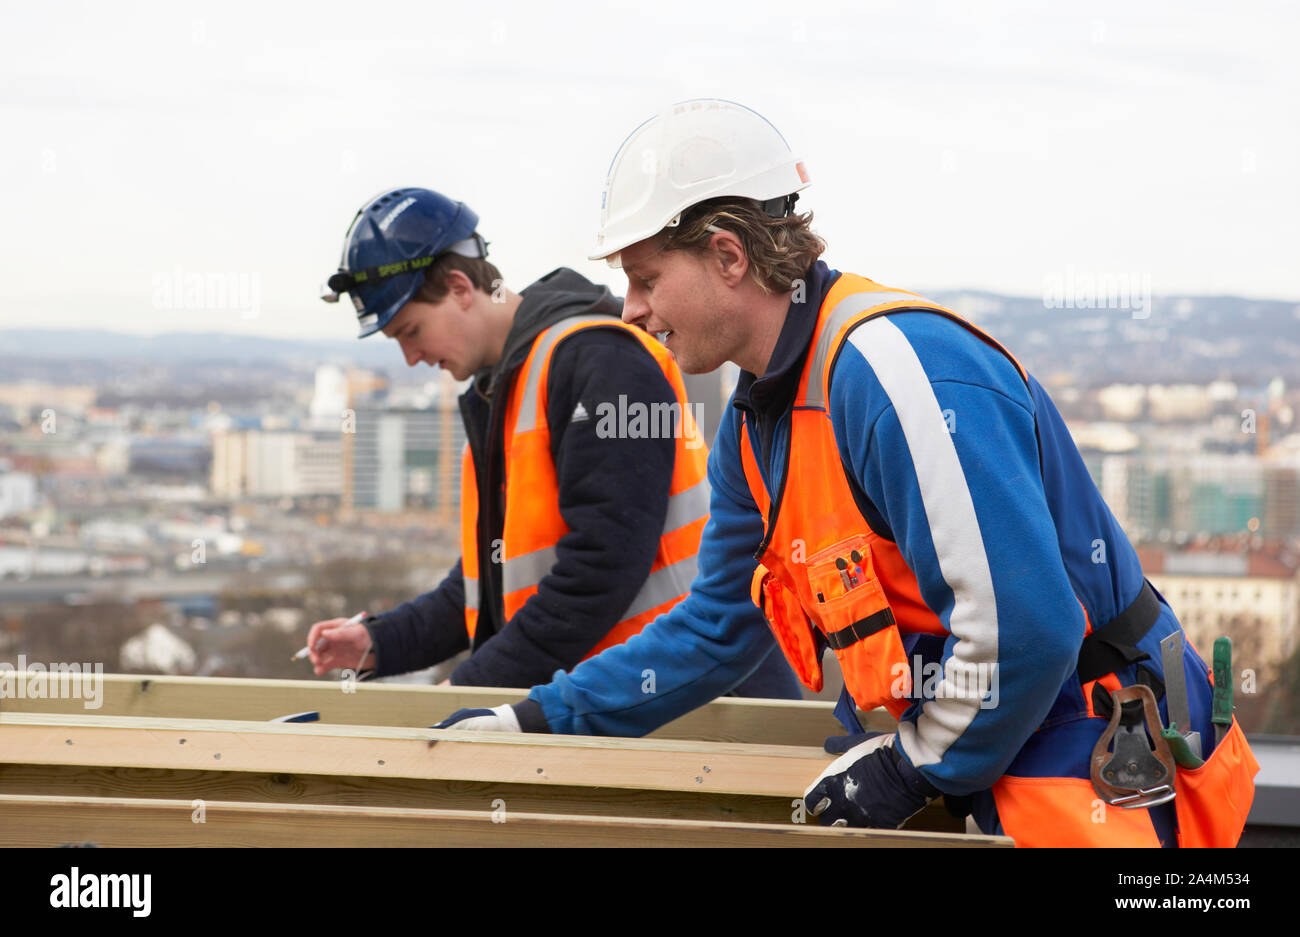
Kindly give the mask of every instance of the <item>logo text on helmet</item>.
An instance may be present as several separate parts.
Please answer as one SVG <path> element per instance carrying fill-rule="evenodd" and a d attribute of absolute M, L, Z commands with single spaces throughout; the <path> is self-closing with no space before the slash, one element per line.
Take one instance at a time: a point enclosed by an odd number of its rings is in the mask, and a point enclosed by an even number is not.
<path fill-rule="evenodd" d="M 415 198 L 408 197 L 392 209 L 381 221 L 379 225 L 380 230 L 386 232 L 388 228 L 398 215 L 399 215 L 411 205 L 415 203 Z"/>
<path fill-rule="evenodd" d="M 416 271 L 430 266 L 436 258 L 432 256 L 427 256 L 377 266 L 374 270 L 375 279 L 384 279 L 404 273 Z M 359 284 L 370 282 L 371 277 L 371 271 L 359 271 L 354 277 L 355 282 Z"/>

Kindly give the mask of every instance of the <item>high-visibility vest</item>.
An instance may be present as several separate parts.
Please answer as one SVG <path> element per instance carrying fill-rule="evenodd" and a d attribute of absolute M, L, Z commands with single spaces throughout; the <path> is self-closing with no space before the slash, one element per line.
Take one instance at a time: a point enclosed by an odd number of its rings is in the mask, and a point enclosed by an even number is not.
<path fill-rule="evenodd" d="M 743 468 L 754 500 L 765 518 L 766 532 L 752 586 L 753 601 L 765 612 L 777 640 L 802 683 L 817 692 L 823 684 L 820 648 L 812 629 L 817 629 L 838 658 L 849 694 L 864 711 L 883 705 L 897 717 L 909 706 L 910 674 L 897 622 L 901 617 L 910 632 L 947 633 L 921 596 L 919 586 L 897 544 L 876 534 L 864 521 L 851 492 L 834 437 L 827 403 L 829 380 L 836 353 L 850 330 L 866 319 L 898 308 L 927 309 L 956 319 L 1015 361 L 995 340 L 942 307 L 913 294 L 887 288 L 861 277 L 842 273 L 822 304 L 791 412 L 788 469 L 775 510 L 757 465 L 746 425 L 742 423 L 740 448 Z"/>
<path fill-rule="evenodd" d="M 910 706 L 911 672 L 902 645 L 899 623 L 910 633 L 948 634 L 921 596 L 919 585 L 897 544 L 874 533 L 864 519 L 849 487 L 834 436 L 828 405 L 830 377 L 838 352 L 851 329 L 870 318 L 900 309 L 926 309 L 956 321 L 1008 358 L 1028 385 L 1027 371 L 997 341 L 955 313 L 914 294 L 887 288 L 861 277 L 842 274 L 824 299 L 791 411 L 788 468 L 775 505 L 764 485 L 745 423 L 741 428 L 741 460 L 750 491 L 766 522 L 751 593 L 800 681 L 815 692 L 823 687 L 819 634 L 836 655 L 853 701 L 865 711 L 882 705 L 897 717 Z M 1089 780 L 1075 777 L 1023 778 L 1004 775 L 992 789 L 1003 830 L 1020 845 L 1082 845 L 1147 846 L 1160 844 L 1147 811 L 1112 809 L 1110 823 L 1095 822 L 1097 796 Z M 1176 799 L 1180 845 L 1235 846 L 1249 810 L 1256 763 L 1235 720 L 1231 731 L 1200 770 L 1178 770 Z M 1095 682 L 1116 690 L 1120 680 L 1111 672 Z M 1091 684 L 1082 687 L 1091 717 Z M 1094 628 L 1084 610 L 1085 635 Z"/>
<path fill-rule="evenodd" d="M 579 315 L 559 321 L 538 334 L 509 391 L 504 427 L 505 515 L 501 543 L 493 545 L 492 555 L 480 558 L 477 531 L 479 509 L 476 471 L 467 445 L 463 453 L 461 481 L 461 533 L 466 627 L 472 644 L 479 612 L 481 563 L 501 562 L 505 623 L 534 595 L 557 559 L 556 545 L 569 530 L 559 510 L 560 494 L 551 453 L 547 385 L 552 355 L 562 340 L 585 328 L 619 328 L 634 336 L 653 357 L 673 389 L 676 401 L 665 414 L 653 408 L 645 431 L 651 435 L 671 427 L 675 440 L 675 456 L 668 507 L 655 558 L 648 576 L 626 611 L 587 656 L 626 640 L 686 596 L 696 574 L 699 543 L 708 515 L 710 491 L 706 476 L 707 447 L 692 416 L 680 370 L 665 347 L 642 330 L 607 315 Z M 627 498 L 639 498 L 639 492 L 628 490 Z"/>

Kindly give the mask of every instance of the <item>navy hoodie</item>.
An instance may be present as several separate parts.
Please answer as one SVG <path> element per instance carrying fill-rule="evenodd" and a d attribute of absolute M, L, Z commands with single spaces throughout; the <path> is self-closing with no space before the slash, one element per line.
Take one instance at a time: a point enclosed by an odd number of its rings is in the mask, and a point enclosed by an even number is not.
<path fill-rule="evenodd" d="M 597 436 L 597 406 L 626 394 L 629 401 L 669 404 L 677 398 L 658 365 L 634 337 L 619 329 L 583 329 L 557 344 L 548 377 L 548 419 L 562 515 L 570 531 L 557 544 L 557 561 L 532 598 L 505 624 L 500 564 L 490 562 L 492 543 L 502 536 L 504 517 L 504 419 L 508 393 L 537 335 L 558 321 L 576 315 L 621 315 L 621 301 L 570 269 L 559 268 L 525 289 L 499 363 L 477 375 L 459 401 L 479 487 L 478 549 L 480 576 L 479 616 L 471 656 L 453 671 L 452 684 L 521 687 L 548 682 L 556 671 L 569 671 L 606 635 L 632 601 L 651 569 L 667 509 L 676 446 L 671 438 L 611 439 Z M 460 561 L 437 588 L 369 622 L 376 658 L 375 676 L 406 672 L 440 662 L 470 646 L 464 623 L 464 583 Z M 799 698 L 798 684 L 773 643 L 769 660 L 737 694 Z M 580 403 L 589 417 L 570 422 Z"/>

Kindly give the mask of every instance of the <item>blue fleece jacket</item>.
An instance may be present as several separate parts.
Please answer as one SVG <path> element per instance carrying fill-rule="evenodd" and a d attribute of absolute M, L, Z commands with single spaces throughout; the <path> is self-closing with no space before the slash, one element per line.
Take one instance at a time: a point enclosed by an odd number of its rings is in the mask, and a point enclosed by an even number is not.
<path fill-rule="evenodd" d="M 1045 722 L 1087 718 L 1075 671 L 1087 613 L 1095 624 L 1107 622 L 1134 600 L 1144 581 L 1135 552 L 1096 489 L 1056 409 L 1036 380 L 1023 381 L 1011 361 L 962 326 L 932 312 L 903 311 L 863 323 L 851 332 L 833 366 L 828 405 L 841 460 L 861 499 L 859 509 L 874 531 L 896 542 L 918 581 L 922 596 L 949 634 L 907 636 L 911 651 L 943 667 L 996 665 L 996 706 L 969 699 L 928 698 L 924 684 L 900 723 L 898 748 L 940 790 L 959 795 L 985 789 L 1007 770 L 1033 732 Z M 743 375 L 710 455 L 711 515 L 700 551 L 699 575 L 688 598 L 627 643 L 530 692 L 553 732 L 637 736 L 713 698 L 753 668 L 768 629 L 748 594 L 764 524 L 746 483 L 739 456 L 741 421 L 745 421 L 768 490 L 779 491 L 787 460 L 790 406 L 820 305 L 838 274 L 819 262 L 809 274 L 806 301 L 793 303 L 766 375 Z"/>

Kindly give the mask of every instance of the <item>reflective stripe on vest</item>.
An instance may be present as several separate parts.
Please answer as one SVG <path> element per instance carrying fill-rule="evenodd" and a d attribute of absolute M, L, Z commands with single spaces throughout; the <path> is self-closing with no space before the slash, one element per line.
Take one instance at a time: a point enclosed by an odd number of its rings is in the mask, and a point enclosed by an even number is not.
<path fill-rule="evenodd" d="M 515 433 L 527 432 L 536 428 L 539 422 L 545 424 L 545 412 L 539 413 L 539 390 L 543 370 L 548 370 L 550 355 L 561 336 L 583 325 L 609 325 L 613 321 L 610 316 L 598 315 L 585 315 L 568 318 L 544 330 L 535 341 L 529 360 L 534 362 L 539 357 L 547 363 L 546 368 L 533 365 L 521 374 L 524 388 L 515 425 Z"/>
<path fill-rule="evenodd" d="M 668 507 L 656 556 L 645 582 L 620 619 L 587 656 L 626 639 L 684 598 L 695 575 L 699 542 L 708 514 L 710 490 L 705 476 L 707 449 L 692 417 L 680 372 L 667 349 L 640 329 L 609 316 L 582 315 L 562 320 L 538 334 L 509 391 L 504 444 L 506 517 L 501 542 L 492 545 L 493 555 L 484 559 L 502 563 L 503 618 L 507 623 L 535 592 L 557 561 L 557 543 L 569 531 L 559 511 L 559 491 L 550 450 L 546 387 L 553 351 L 564 338 L 585 327 L 621 328 L 636 338 L 655 360 L 674 390 L 677 413 L 675 456 Z M 473 464 L 467 449 L 462 462 L 462 564 L 466 594 L 466 628 L 473 641 L 480 601 L 477 523 L 478 503 Z"/>
<path fill-rule="evenodd" d="M 827 398 L 832 348 L 838 349 L 842 344 L 843 334 L 851 320 L 870 310 L 871 316 L 862 316 L 860 321 L 889 312 L 907 309 L 922 309 L 944 315 L 962 325 L 1006 356 L 1017 369 L 1023 380 L 1027 381 L 1027 373 L 1014 356 L 992 337 L 953 312 L 915 294 L 883 288 L 873 292 L 852 293 L 836 303 L 824 322 L 819 325 L 815 349 L 801 382 L 803 400 L 795 405 L 826 410 Z M 819 379 L 810 381 L 810 375 L 816 375 Z"/>
<path fill-rule="evenodd" d="M 539 584 L 542 578 L 549 573 L 557 559 L 556 547 L 546 547 L 535 551 L 504 560 L 502 564 L 503 589 L 507 594 Z M 668 533 L 708 517 L 710 492 L 707 480 L 703 480 L 687 490 L 671 496 L 662 533 Z M 686 580 L 687 590 L 694 577 L 696 555 L 692 555 L 651 575 L 633 603 L 633 609 L 647 597 L 660 594 L 664 597 L 648 606 L 644 610 L 669 600 L 664 590 L 670 579 L 675 581 L 688 569 L 692 571 Z M 660 575 L 673 570 L 679 570 L 671 576 Z M 677 596 L 683 589 L 671 593 Z"/>

